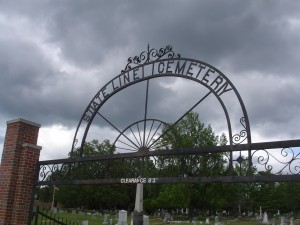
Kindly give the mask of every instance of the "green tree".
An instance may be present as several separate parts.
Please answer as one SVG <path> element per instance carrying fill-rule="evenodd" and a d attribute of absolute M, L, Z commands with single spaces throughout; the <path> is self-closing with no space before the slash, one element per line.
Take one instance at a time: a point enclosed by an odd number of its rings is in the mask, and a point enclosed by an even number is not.
<path fill-rule="evenodd" d="M 180 121 L 176 124 L 169 124 L 163 127 L 163 131 L 164 135 L 158 145 L 158 149 L 164 149 L 164 150 L 180 148 L 207 147 L 221 145 L 225 145 L 227 141 L 226 137 L 223 133 L 219 138 L 213 131 L 210 125 L 206 126 L 200 121 L 198 113 L 190 112 Z M 224 173 L 225 167 L 224 153 L 200 153 L 193 155 L 171 156 L 159 156 L 156 160 L 156 167 L 159 176 L 205 176 L 220 175 Z M 220 197 L 218 201 L 212 201 L 216 199 L 214 196 L 218 193 L 218 185 L 204 184 L 183 184 L 173 185 L 163 185 L 158 196 L 156 196 L 154 201 L 163 208 L 189 207 L 193 213 L 193 207 L 202 208 L 203 206 L 210 207 L 218 205 L 222 206 Z"/>
<path fill-rule="evenodd" d="M 57 193 L 56 198 L 64 207 L 76 207 L 94 209 L 104 209 L 116 207 L 119 208 L 126 208 L 134 201 L 132 193 L 135 186 L 115 185 L 85 185 L 77 186 L 62 186 Z M 82 179 L 102 178 L 121 177 L 131 172 L 132 173 L 138 162 L 135 160 L 117 159 L 110 161 L 106 160 L 91 162 L 83 162 L 73 167 L 69 173 L 71 178 L 73 176 Z M 113 147 L 107 139 L 100 144 L 97 140 L 93 140 L 85 144 L 83 150 L 83 157 L 114 154 L 115 150 L 114 145 Z M 52 176 L 52 179 L 65 173 L 66 171 L 59 171 Z M 71 156 L 75 157 L 80 155 L 80 149 L 76 149 Z"/>

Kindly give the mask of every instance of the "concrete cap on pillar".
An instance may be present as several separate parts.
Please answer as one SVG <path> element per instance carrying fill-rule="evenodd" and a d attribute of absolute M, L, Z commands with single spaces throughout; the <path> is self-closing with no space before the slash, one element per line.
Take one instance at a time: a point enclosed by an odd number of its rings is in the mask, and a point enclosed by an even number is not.
<path fill-rule="evenodd" d="M 33 122 L 30 121 L 25 119 L 19 118 L 17 119 L 11 120 L 6 122 L 7 126 L 9 124 L 20 122 L 21 122 L 34 126 L 39 127 L 40 129 L 41 125 L 40 124 Z"/>

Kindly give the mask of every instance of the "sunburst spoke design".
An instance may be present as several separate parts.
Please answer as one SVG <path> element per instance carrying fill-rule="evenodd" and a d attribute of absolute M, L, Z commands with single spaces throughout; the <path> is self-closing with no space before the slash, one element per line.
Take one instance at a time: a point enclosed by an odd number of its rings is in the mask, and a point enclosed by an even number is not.
<path fill-rule="evenodd" d="M 166 123 L 160 120 L 154 119 L 144 119 L 146 120 L 141 120 L 134 123 L 125 128 L 118 136 L 115 140 L 113 144 L 115 146 L 117 153 L 126 152 L 128 151 L 133 152 L 141 150 L 155 150 L 159 144 L 152 145 L 160 135 L 163 127 Z"/>

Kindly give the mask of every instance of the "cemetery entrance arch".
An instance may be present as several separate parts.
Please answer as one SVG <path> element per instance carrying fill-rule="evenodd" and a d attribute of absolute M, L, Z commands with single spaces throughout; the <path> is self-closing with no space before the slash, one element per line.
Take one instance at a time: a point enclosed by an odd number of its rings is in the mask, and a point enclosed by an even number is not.
<path fill-rule="evenodd" d="M 234 85 L 220 70 L 202 61 L 182 57 L 174 52 L 171 46 L 157 50 L 148 46 L 147 50 L 134 57 L 130 57 L 124 70 L 98 91 L 85 110 L 78 124 L 69 158 L 56 160 L 40 161 L 38 166 L 36 185 L 94 184 L 139 183 L 173 183 L 184 182 L 188 183 L 207 182 L 251 182 L 300 181 L 299 170 L 299 152 L 300 140 L 292 140 L 272 142 L 252 143 L 251 138 L 249 118 L 241 97 Z M 205 124 L 211 124 L 213 128 L 225 133 L 229 143 L 225 146 L 199 147 L 170 149 L 159 141 L 178 124 L 191 111 L 197 112 Z M 205 155 L 209 156 L 222 153 L 222 162 L 226 170 L 219 174 L 207 175 L 197 174 L 188 176 L 182 164 L 180 172 L 171 176 L 161 172 L 161 166 L 158 161 L 178 157 L 183 165 L 185 156 Z M 100 155 L 85 155 L 84 150 L 86 143 L 94 139 L 104 140 L 108 138 L 113 146 L 112 150 Z M 114 173 L 116 166 L 126 165 L 133 169 Z M 145 164 L 147 160 L 155 166 L 158 172 L 150 174 L 149 167 Z M 257 173 L 251 173 L 253 166 L 257 167 Z M 199 166 L 198 161 L 195 167 Z"/>

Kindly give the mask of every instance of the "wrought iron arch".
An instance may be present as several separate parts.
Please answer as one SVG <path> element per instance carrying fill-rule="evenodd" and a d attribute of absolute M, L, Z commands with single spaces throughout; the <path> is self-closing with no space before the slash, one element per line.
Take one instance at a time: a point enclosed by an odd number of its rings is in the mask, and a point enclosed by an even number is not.
<path fill-rule="evenodd" d="M 300 140 L 293 140 L 274 142 L 251 143 L 250 123 L 247 112 L 241 97 L 234 85 L 221 71 L 209 64 L 195 59 L 183 58 L 179 54 L 175 54 L 171 46 L 157 50 L 149 48 L 149 44 L 147 50 L 136 56 L 129 58 L 124 70 L 101 88 L 87 106 L 78 124 L 73 141 L 70 158 L 66 159 L 44 161 L 39 164 L 37 185 L 50 184 L 71 184 L 136 183 L 169 183 L 186 182 L 190 183 L 205 182 L 239 182 L 300 181 L 299 174 L 299 153 L 293 151 L 292 147 L 300 147 Z M 150 82 L 166 77 L 180 78 L 194 82 L 207 91 L 176 120 L 171 122 L 175 125 L 209 96 L 214 96 L 223 111 L 227 126 L 229 137 L 229 145 L 223 146 L 188 148 L 170 149 L 168 151 L 152 148 L 155 144 L 164 134 L 158 134 L 158 128 L 168 123 L 160 118 L 148 116 L 148 100 Z M 219 153 L 228 153 L 228 174 L 215 176 L 179 177 L 134 178 L 129 176 L 119 177 L 110 177 L 107 173 L 110 162 L 115 160 L 126 161 L 155 157 L 185 156 L 203 154 L 216 154 Z M 143 118 L 138 119 L 121 129 L 99 112 L 106 102 L 125 89 L 145 81 L 146 87 L 144 91 L 145 97 L 143 108 Z M 123 150 L 116 154 L 92 156 L 83 156 L 83 150 L 91 125 L 98 116 L 117 132 L 113 145 L 116 146 L 118 142 L 124 145 Z M 247 165 L 249 173 L 255 160 L 256 165 L 261 165 L 266 172 L 272 169 L 270 158 L 275 158 L 282 167 L 279 172 L 266 176 L 241 173 L 242 165 Z M 224 98 L 231 94 L 237 102 L 241 113 L 237 122 L 232 120 L 228 110 L 230 106 Z M 106 170 L 106 174 L 101 172 L 80 176 L 87 171 L 80 171 L 87 164 L 96 165 L 99 170 Z M 281 149 L 281 157 L 288 159 L 284 162 L 273 155 L 268 150 Z M 231 174 L 234 164 L 240 167 L 240 174 Z M 233 122 L 240 125 L 238 131 L 233 131 L 232 126 Z M 72 154 L 79 149 L 79 155 Z M 139 136 L 135 136 L 135 127 Z M 154 142 L 150 140 L 156 135 Z M 281 174 L 288 171 L 288 175 Z M 150 128 L 145 127 L 150 123 Z M 125 141 L 121 141 L 122 136 Z M 293 154 L 288 154 L 289 150 Z M 140 173 L 143 174 L 143 168 Z"/>
<path fill-rule="evenodd" d="M 176 73 L 166 73 L 152 74 L 149 76 L 141 78 L 123 85 L 114 90 L 108 94 L 102 99 L 99 99 L 102 91 L 107 89 L 108 86 L 113 85 L 115 80 L 119 80 L 124 77 L 125 72 L 122 73 L 114 78 L 110 81 L 101 89 L 97 93 L 91 101 L 84 112 L 77 127 L 75 135 L 73 142 L 72 151 L 74 150 L 79 140 L 78 136 L 78 132 L 80 128 L 84 123 L 85 127 L 83 136 L 80 142 L 80 148 L 82 149 L 86 139 L 87 134 L 95 116 L 99 115 L 100 117 L 104 117 L 98 113 L 99 109 L 104 105 L 106 101 L 122 90 L 132 85 L 145 81 L 147 82 L 147 88 L 149 84 L 149 80 L 156 78 L 165 77 L 177 77 L 194 81 L 206 87 L 209 91 L 205 97 L 204 95 L 203 101 L 208 95 L 212 94 L 216 97 L 223 109 L 227 122 L 228 129 L 230 138 L 229 136 L 230 145 L 241 143 L 247 138 L 247 143 L 251 143 L 251 138 L 250 125 L 247 112 L 241 97 L 237 90 L 228 78 L 224 74 L 214 67 L 204 62 L 192 59 L 184 58 L 176 58 L 178 66 L 178 62 L 183 62 L 183 64 L 190 63 L 189 67 L 195 63 L 207 67 L 209 71 L 217 72 L 217 77 L 223 82 L 221 88 L 215 79 L 214 80 L 217 86 L 213 88 L 202 80 L 199 80 L 198 78 L 184 74 Z M 243 114 L 240 121 L 243 125 L 244 129 L 238 134 L 232 134 L 231 122 L 228 113 L 227 109 L 220 95 L 224 94 L 225 92 L 233 90 L 239 102 Z M 156 61 L 144 64 L 138 66 L 128 70 L 127 73 L 129 73 L 135 70 L 140 70 L 141 67 L 144 71 L 144 66 L 154 65 L 153 63 L 161 64 L 164 63 L 169 63 L 171 59 L 162 59 Z M 145 121 L 148 118 L 144 118 Z"/>

